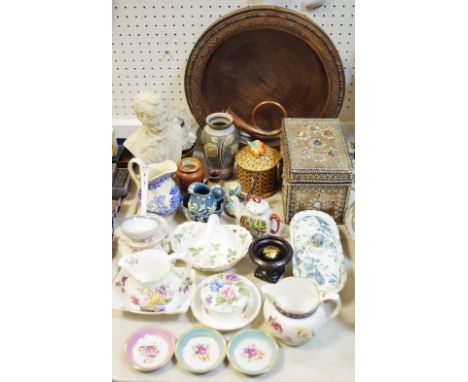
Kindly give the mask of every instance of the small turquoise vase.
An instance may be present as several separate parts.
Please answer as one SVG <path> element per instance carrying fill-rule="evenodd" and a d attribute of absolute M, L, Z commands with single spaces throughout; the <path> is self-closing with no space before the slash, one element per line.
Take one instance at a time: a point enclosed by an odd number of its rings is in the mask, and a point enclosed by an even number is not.
<path fill-rule="evenodd" d="M 223 187 L 216 185 L 211 187 L 199 182 L 193 182 L 188 188 L 189 198 L 187 206 L 189 211 L 190 211 L 202 214 L 210 214 L 215 212 L 217 208 L 218 202 L 224 198 L 225 191 Z"/>

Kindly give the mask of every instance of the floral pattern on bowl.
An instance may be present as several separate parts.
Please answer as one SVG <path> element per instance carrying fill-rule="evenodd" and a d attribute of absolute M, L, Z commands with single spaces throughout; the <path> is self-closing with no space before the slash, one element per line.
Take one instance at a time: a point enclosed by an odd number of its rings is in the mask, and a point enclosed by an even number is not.
<path fill-rule="evenodd" d="M 238 334 L 232 338 L 228 346 L 228 358 L 232 367 L 241 372 L 248 375 L 257 375 L 265 373 L 275 366 L 278 360 L 279 350 L 277 343 L 270 335 L 261 331 L 252 329 L 248 329 Z"/>
<path fill-rule="evenodd" d="M 249 299 L 250 292 L 248 287 L 241 279 L 239 275 L 235 274 L 217 274 L 201 290 L 201 297 L 208 314 L 212 311 L 217 313 L 228 314 L 242 311 L 245 307 Z"/>
<path fill-rule="evenodd" d="M 327 214 L 320 211 L 311 210 L 309 211 L 302 211 L 296 214 L 291 221 L 290 228 L 290 232 L 291 244 L 294 250 L 293 262 L 293 275 L 310 279 L 315 282 L 320 291 L 340 291 L 344 286 L 347 276 L 345 267 L 344 258 L 338 227 L 332 218 Z"/>
<path fill-rule="evenodd" d="M 207 302 L 203 300 L 201 291 L 209 286 L 213 280 L 220 280 L 218 275 L 214 275 L 203 279 L 197 287 L 197 292 L 191 304 L 191 310 L 196 319 L 207 327 L 222 331 L 230 331 L 239 329 L 244 327 L 251 323 L 256 318 L 260 311 L 262 304 L 262 297 L 260 291 L 252 281 L 240 275 L 232 275 L 228 277 L 236 276 L 240 279 L 237 281 L 243 283 L 242 288 L 245 286 L 248 290 L 248 300 L 244 307 L 241 311 L 234 311 L 231 313 L 219 313 L 215 311 L 207 309 Z M 217 289 L 219 284 L 213 283 L 214 289 Z M 212 305 L 216 301 L 212 296 L 211 298 Z M 207 295 L 208 301 L 211 299 Z"/>
<path fill-rule="evenodd" d="M 218 367 L 224 360 L 226 353 L 226 344 L 224 338 L 219 332 L 203 327 L 199 327 L 190 329 L 181 335 L 177 343 L 175 353 L 178 364 L 188 371 L 195 373 L 204 373 L 212 370 Z"/>
<path fill-rule="evenodd" d="M 166 284 L 159 285 L 155 290 L 140 290 L 136 289 L 136 293 L 131 293 L 130 298 L 130 304 L 126 303 L 125 295 L 129 293 L 128 286 L 129 279 L 128 276 L 118 274 L 113 283 L 113 308 L 139 314 L 153 315 L 176 314 L 185 313 L 188 309 L 194 296 L 196 288 L 195 285 L 195 271 L 192 270 L 189 276 L 181 280 L 177 295 L 169 295 L 167 292 L 169 288 Z M 183 276 L 183 272 L 177 270 L 173 271 L 180 276 Z M 142 292 L 145 302 L 142 301 Z"/>
<path fill-rule="evenodd" d="M 131 366 L 140 371 L 152 371 L 160 368 L 169 362 L 174 352 L 175 347 L 174 340 L 170 332 L 163 328 L 155 326 L 149 326 L 138 329 L 130 335 L 125 344 L 124 351 L 124 356 Z"/>
<path fill-rule="evenodd" d="M 170 238 L 172 249 L 176 252 L 183 252 L 187 254 L 187 258 L 191 261 L 193 267 L 199 270 L 213 272 L 218 272 L 226 270 L 233 267 L 243 258 L 247 255 L 249 246 L 252 241 L 252 237 L 249 231 L 242 227 L 235 225 L 227 225 L 219 223 L 219 218 L 215 215 L 211 215 L 208 223 L 190 222 L 184 223 L 178 226 L 171 234 Z M 211 220 L 213 222 L 211 234 L 209 229 Z"/>

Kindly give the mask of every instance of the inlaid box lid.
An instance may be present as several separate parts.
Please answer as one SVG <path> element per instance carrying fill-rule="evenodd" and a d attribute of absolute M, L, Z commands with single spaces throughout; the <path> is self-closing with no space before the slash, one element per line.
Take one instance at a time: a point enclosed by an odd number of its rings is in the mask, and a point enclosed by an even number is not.
<path fill-rule="evenodd" d="M 284 177 L 293 182 L 307 181 L 329 183 L 345 183 L 352 182 L 354 175 L 353 166 L 349 157 L 343 135 L 337 119 L 288 118 L 283 118 L 282 152 L 284 160 Z"/>

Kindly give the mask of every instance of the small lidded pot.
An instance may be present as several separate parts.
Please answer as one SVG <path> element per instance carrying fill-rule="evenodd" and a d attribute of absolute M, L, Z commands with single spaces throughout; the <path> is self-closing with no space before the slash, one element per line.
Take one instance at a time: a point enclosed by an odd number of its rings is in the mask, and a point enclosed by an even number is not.
<path fill-rule="evenodd" d="M 248 193 L 258 195 L 264 198 L 271 196 L 276 190 L 278 183 L 278 167 L 281 157 L 279 151 L 264 144 L 263 142 L 257 140 L 252 142 L 248 142 L 248 145 L 242 149 L 237 153 L 235 158 L 236 164 L 236 172 L 237 178 L 242 187 L 242 191 Z"/>
<path fill-rule="evenodd" d="M 250 291 L 248 285 L 244 284 L 241 278 L 236 274 L 221 273 L 212 277 L 212 280 L 203 287 L 200 292 L 202 304 L 204 309 L 207 314 L 221 320 L 235 316 L 239 316 L 246 310 L 248 301 L 249 301 Z"/>
<path fill-rule="evenodd" d="M 177 170 L 176 175 L 178 179 L 180 188 L 183 193 L 187 193 L 188 187 L 191 183 L 196 182 L 203 183 L 205 173 L 201 162 L 198 158 L 192 157 L 187 157 L 181 159 L 177 164 Z"/>
<path fill-rule="evenodd" d="M 284 238 L 269 236 L 258 238 L 251 243 L 249 247 L 249 255 L 251 260 L 258 266 L 254 274 L 255 277 L 270 283 L 276 283 L 283 274 L 286 266 L 292 258 L 293 252 L 291 245 Z"/>

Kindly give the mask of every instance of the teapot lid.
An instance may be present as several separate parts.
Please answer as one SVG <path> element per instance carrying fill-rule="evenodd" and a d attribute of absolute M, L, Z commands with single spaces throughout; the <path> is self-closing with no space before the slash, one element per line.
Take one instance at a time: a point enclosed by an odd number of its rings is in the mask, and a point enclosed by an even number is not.
<path fill-rule="evenodd" d="M 269 204 L 267 201 L 256 195 L 255 195 L 247 202 L 246 206 L 247 210 L 253 214 L 257 215 L 261 215 L 265 213 L 268 209 L 269 208 Z"/>
<path fill-rule="evenodd" d="M 288 277 L 283 279 L 275 285 L 269 285 L 271 293 L 269 293 L 274 301 L 274 305 L 281 310 L 292 315 L 302 315 L 306 316 L 314 311 L 318 305 L 320 301 L 319 293 L 314 283 L 306 278 L 296 277 Z"/>

